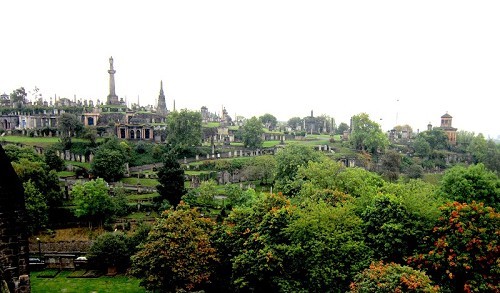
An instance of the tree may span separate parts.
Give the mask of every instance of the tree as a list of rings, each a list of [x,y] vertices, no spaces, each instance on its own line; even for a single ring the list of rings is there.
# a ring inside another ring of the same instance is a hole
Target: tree
[[[276,117],[271,114],[267,113],[257,119],[268,129],[271,130],[275,128],[277,124],[277,120]]]
[[[300,166],[305,166],[309,161],[318,162],[322,159],[320,153],[316,152],[310,147],[303,145],[287,145],[284,149],[279,151],[275,156],[276,160],[275,187],[284,193],[284,194],[292,196],[298,193],[300,188],[295,180],[295,177]]]
[[[436,286],[432,286],[432,283],[429,277],[423,272],[419,271],[407,266],[403,266],[394,263],[384,264],[382,261],[377,263],[372,263],[370,267],[359,273],[355,276],[354,281],[350,286],[350,293],[387,292],[387,293],[398,292],[419,292],[424,293],[439,292],[439,288]]]
[[[423,241],[423,239],[429,232],[431,227],[424,217],[419,217],[408,210],[400,198],[389,195],[379,195],[374,198],[372,203],[365,210],[361,216],[364,222],[365,242],[374,252],[374,258],[388,262],[394,262],[402,264],[405,257],[412,255]]]
[[[128,161],[129,157],[127,152],[127,148],[126,144],[119,143],[117,139],[115,138],[109,140],[98,148],[91,163],[91,172],[96,176],[103,178],[107,181],[111,182],[119,180],[124,174],[125,170],[124,166]]]
[[[131,274],[141,279],[141,285],[150,291],[171,292],[182,290],[190,291],[199,289],[211,279],[213,270],[217,262],[216,251],[212,244],[211,236],[215,223],[209,218],[202,217],[198,211],[180,203],[176,210],[165,210],[157,220],[149,234],[146,242],[140,246],[139,250],[132,258]]]
[[[163,160],[163,165],[159,168],[157,173],[158,177],[159,185],[157,185],[157,189],[160,196],[155,199],[158,204],[165,200],[169,202],[173,207],[177,206],[180,202],[182,197],[186,192],[184,185],[184,171],[175,157],[173,153],[167,153]]]
[[[284,264],[282,256],[279,251],[279,245],[285,242],[282,231],[290,222],[293,215],[293,208],[288,200],[281,194],[265,194],[254,202],[251,206],[241,206],[233,209],[224,222],[218,234],[217,247],[222,262],[232,268],[232,283],[236,290],[247,291],[277,292],[278,285]]]
[[[336,134],[338,134],[342,135],[345,131],[349,130],[349,125],[343,122],[341,122],[337,128],[337,130]]]
[[[500,214],[490,207],[485,207],[483,203],[466,203],[452,202],[441,207],[442,215],[426,243],[428,244],[426,253],[416,255],[409,259],[409,263],[418,265],[418,268],[427,268],[430,274],[453,292],[498,292],[498,285],[500,281],[500,245],[498,236],[500,224]]]
[[[391,181],[394,181],[398,179],[401,168],[401,163],[402,159],[400,154],[397,152],[393,150],[388,150],[381,158],[381,162],[382,174]]]
[[[94,263],[100,267],[107,267],[109,272],[116,268],[122,272],[128,267],[130,260],[130,253],[128,244],[129,240],[123,233],[117,232],[109,232],[101,235],[93,242],[88,254],[90,262]]]
[[[369,115],[365,113],[361,113],[352,117],[352,127],[351,134],[349,138],[351,145],[358,150],[374,153],[378,150],[384,150],[388,144],[388,139],[381,129],[380,125],[374,122],[369,119]]]
[[[255,157],[250,161],[246,165],[242,170],[242,175],[243,173],[247,179],[251,180],[255,180],[260,179],[265,184],[269,183],[273,181],[275,166],[276,168],[276,161],[274,157],[269,155],[259,156]]]
[[[311,203],[298,211],[296,216],[284,231],[288,245],[284,245],[283,250],[283,279],[280,283],[282,292],[346,292],[349,287],[349,282],[357,272],[368,266],[371,260],[371,250],[363,243],[362,221],[355,213],[352,205],[334,207],[322,202],[317,203]]]
[[[59,182],[59,178],[55,170],[49,170],[48,166],[42,161],[31,161],[25,158],[21,158],[18,162],[12,162],[13,167],[22,182],[25,182],[31,180],[34,185],[44,196],[46,202],[51,212],[62,204],[63,196]]]
[[[75,115],[70,113],[63,113],[59,118],[58,125],[61,135],[61,140],[63,144],[65,149],[69,149],[71,146],[71,137],[76,136],[79,132],[83,130],[83,124],[79,118]]]
[[[262,124],[255,116],[250,119],[246,121],[245,125],[243,127],[243,134],[242,132],[243,142],[245,147],[254,149],[262,147],[262,135],[263,133]]]
[[[97,134],[97,129],[94,127],[90,127],[88,126],[84,128],[82,133],[81,134],[81,138],[89,140],[91,148],[96,146]]]
[[[459,165],[447,170],[442,179],[439,191],[443,196],[451,200],[461,202],[473,202],[471,201],[483,202],[488,206],[496,208],[500,207],[500,180],[496,174],[490,171],[482,164],[478,164],[467,167],[459,166]]]
[[[173,149],[177,149],[179,151],[183,151],[194,146],[198,146],[201,145],[202,133],[202,118],[200,113],[184,109],[179,112],[175,111],[169,114],[167,118],[167,142]]]
[[[53,170],[57,171],[61,171],[65,169],[65,164],[64,160],[59,157],[56,152],[56,148],[52,147],[50,147],[44,150],[44,160],[48,167]]]
[[[93,221],[98,222],[101,226],[103,221],[113,213],[113,203],[111,198],[108,193],[109,189],[107,184],[101,177],[95,180],[91,180],[87,182],[77,181],[73,187],[71,193],[75,207],[74,213],[78,218],[83,217],[88,219],[90,228]]]
[[[198,187],[199,197],[199,201],[206,206],[213,204],[215,197],[217,194],[217,184],[215,180],[207,180],[209,181],[205,181],[201,182],[199,189]]]
[[[428,142],[431,149],[434,150],[438,150],[447,149],[449,145],[448,141],[448,137],[445,131],[439,128],[435,128],[429,131],[425,131],[421,132],[418,136],[423,138],[424,140]]]
[[[27,95],[26,91],[24,87],[20,87],[12,92],[10,95],[10,99],[12,104],[16,106],[18,107],[16,108],[21,108],[27,101],[26,99]]]
[[[23,183],[25,197],[25,201],[27,218],[27,222],[28,230],[32,233],[39,231],[47,224],[48,220],[48,208],[45,197],[43,195],[36,187],[31,180],[28,180]]]
[[[295,131],[298,127],[302,127],[303,125],[303,119],[302,119],[299,117],[293,117],[288,120],[287,124],[291,129]]]

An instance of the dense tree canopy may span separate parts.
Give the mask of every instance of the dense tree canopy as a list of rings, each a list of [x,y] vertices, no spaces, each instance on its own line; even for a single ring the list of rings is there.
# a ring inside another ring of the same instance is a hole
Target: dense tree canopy
[[[93,242],[88,254],[89,256],[89,261],[97,265],[102,268],[109,267],[115,267],[122,271],[128,267],[130,258],[129,238],[121,232],[109,232],[101,235]]]
[[[113,203],[111,198],[108,193],[109,191],[108,184],[101,178],[88,181],[87,182],[77,181],[74,185],[71,193],[75,207],[74,213],[78,217],[82,217],[88,220],[89,223],[96,222],[102,225],[104,220],[112,215],[113,211]]]
[[[299,127],[302,127],[303,125],[303,119],[299,117],[293,117],[288,120],[287,125],[289,127],[293,130],[295,130]]]
[[[262,138],[263,130],[261,121],[254,116],[250,119],[246,121],[245,125],[243,127],[242,135],[244,146],[250,148],[254,149],[262,147]]]
[[[275,128],[277,124],[277,120],[276,117],[271,114],[267,113],[259,117],[259,121],[268,129],[271,130]]]
[[[119,180],[124,175],[125,169],[125,163],[127,163],[129,159],[129,152],[128,147],[125,142],[120,143],[117,138],[111,139],[99,147],[95,153],[93,161],[91,163],[91,172],[95,175],[93,176],[104,178],[105,180],[110,182]]]
[[[280,191],[287,195],[296,195],[300,188],[295,180],[295,177],[300,166],[305,166],[310,161],[320,161],[321,158],[320,153],[316,152],[310,147],[302,145],[287,145],[284,149],[279,151],[275,156],[276,160],[276,166],[275,187]]]
[[[458,165],[446,171],[442,179],[440,187],[440,193],[451,200],[461,202],[470,202],[475,201],[480,202],[484,202],[486,206],[491,206],[497,209],[500,207],[500,180],[496,174],[490,171],[482,164],[479,164],[466,167]]]
[[[168,117],[167,143],[174,149],[181,151],[185,150],[191,147],[201,145],[202,125],[202,118],[200,112],[191,111],[184,109],[179,112],[175,111],[169,114]]]
[[[162,292],[174,292],[180,290],[197,290],[210,281],[214,266],[218,261],[210,236],[215,223],[211,219],[202,217],[196,209],[192,209],[180,203],[176,210],[166,210],[153,226],[145,243],[140,246],[140,250],[132,257],[132,274],[141,279],[141,285],[150,290],[158,290]]]
[[[351,144],[355,149],[363,151],[367,151],[374,154],[377,150],[383,150],[387,147],[388,143],[388,139],[381,129],[380,125],[375,122],[370,120],[368,114],[364,113],[352,116],[352,125],[351,134],[349,138]]]
[[[159,185],[157,185],[157,189],[160,196],[154,200],[160,203],[165,200],[175,207],[180,203],[182,197],[186,192],[184,185],[184,171],[175,157],[174,153],[168,153],[164,156],[163,165],[157,170]]]

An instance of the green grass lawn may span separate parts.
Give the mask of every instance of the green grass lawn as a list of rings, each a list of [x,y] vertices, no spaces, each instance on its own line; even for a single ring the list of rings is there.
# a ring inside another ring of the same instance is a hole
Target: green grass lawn
[[[148,291],[138,285],[141,280],[123,275],[118,275],[114,277],[110,277],[102,276],[98,278],[66,278],[73,272],[69,271],[62,271],[54,278],[38,278],[37,275],[44,273],[43,272],[32,272],[30,279],[32,292],[36,293],[43,292],[41,293],[48,292],[52,293],[63,292],[71,293],[73,292],[84,293],[97,292],[95,293],[108,292],[128,292],[132,293],[139,292],[143,293]]]
[[[7,135],[9,136],[4,136],[0,139],[9,142],[27,144],[25,145],[39,146],[43,147],[58,143],[60,142],[60,138],[58,137],[37,137],[23,136]],[[88,142],[88,140],[75,138],[71,138],[73,142]]]
[[[57,172],[58,177],[63,178],[74,176],[75,176],[75,172],[67,171],[61,171]]]
[[[65,163],[66,165],[70,165],[82,167],[86,169],[87,170],[91,169],[90,168],[90,163],[82,162],[70,161],[66,160]]]
[[[146,200],[150,200],[154,198],[159,196],[159,194],[157,193],[152,193],[148,194],[134,194],[128,195],[126,196],[127,200],[131,201]]]
[[[140,186],[151,187],[155,187],[159,184],[157,179],[143,178],[136,178],[131,177],[127,178],[123,178],[119,181],[122,182],[125,184],[134,185],[140,184]]]

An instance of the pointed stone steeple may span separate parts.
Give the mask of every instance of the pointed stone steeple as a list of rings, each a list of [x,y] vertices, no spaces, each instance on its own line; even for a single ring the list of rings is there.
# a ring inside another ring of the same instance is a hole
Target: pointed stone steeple
[[[157,110],[156,112],[161,115],[166,115],[167,113],[167,109],[166,104],[165,97],[163,89],[163,82],[161,81],[160,87],[160,91],[157,104]]]

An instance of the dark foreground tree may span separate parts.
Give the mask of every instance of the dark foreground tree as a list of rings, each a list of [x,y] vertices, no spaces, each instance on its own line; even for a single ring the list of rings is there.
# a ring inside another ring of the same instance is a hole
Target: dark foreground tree
[[[163,165],[157,172],[158,176],[159,185],[157,185],[157,189],[160,196],[155,199],[157,203],[161,203],[166,200],[175,207],[180,203],[182,197],[186,192],[184,185],[184,171],[175,157],[173,153],[167,153],[164,158]]]
[[[196,209],[192,209],[182,203],[175,210],[171,209],[164,211],[151,230],[145,243],[140,246],[140,250],[132,257],[132,266],[131,273],[142,280],[140,285],[151,291],[162,292],[176,292],[180,290],[192,291],[201,289],[210,279],[215,265],[218,261],[215,249],[212,245],[210,238],[215,223],[211,219],[202,217]]]

